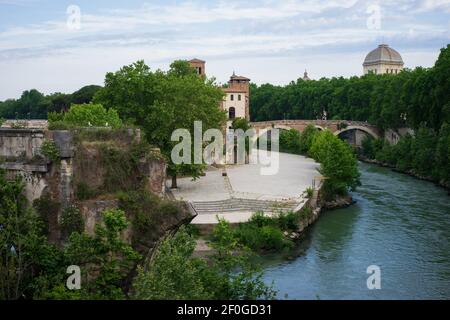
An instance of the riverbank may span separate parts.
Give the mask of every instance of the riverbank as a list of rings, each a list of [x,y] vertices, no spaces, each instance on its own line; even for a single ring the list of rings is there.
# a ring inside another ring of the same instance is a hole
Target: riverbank
[[[370,159],[366,157],[359,155],[358,156],[358,160],[365,163],[379,166],[383,167],[388,168],[395,172],[407,175],[414,178],[424,181],[426,181],[431,182],[440,187],[446,189],[449,195],[450,195],[450,183],[446,183],[442,181],[437,181],[433,177],[429,176],[423,176],[418,174],[411,170],[401,170],[396,167],[384,162],[374,159]]]
[[[275,215],[266,215],[262,213],[254,213],[248,221],[235,224],[231,224],[235,240],[242,245],[249,248],[256,253],[261,256],[269,254],[285,252],[296,248],[304,235],[309,229],[319,218],[322,213],[333,210],[346,208],[356,203],[350,194],[343,196],[337,196],[333,201],[323,201],[320,196],[321,192],[321,186],[312,193],[312,194],[305,204],[298,211],[287,213],[281,212]],[[208,241],[213,241],[211,237],[215,230],[212,226],[207,234],[204,229],[199,229],[197,233],[199,236],[196,247],[195,254],[200,257],[206,257],[214,251],[210,246]],[[194,225],[195,229],[200,226]]]
[[[343,196],[336,196],[333,200],[329,201],[325,201],[320,199],[321,187],[320,189],[315,190],[311,198],[306,202],[305,207],[310,209],[312,211],[312,215],[300,222],[300,227],[298,231],[298,235],[297,239],[300,239],[304,232],[317,221],[322,213],[329,211],[346,208],[356,203],[356,202],[350,194]]]

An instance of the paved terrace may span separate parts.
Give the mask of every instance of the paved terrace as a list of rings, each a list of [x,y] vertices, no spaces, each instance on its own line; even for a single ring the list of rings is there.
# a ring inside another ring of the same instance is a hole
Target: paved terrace
[[[271,214],[300,208],[306,201],[304,194],[307,188],[313,186],[313,180],[319,176],[317,169],[319,165],[312,160],[301,156],[280,153],[280,167],[278,173],[272,176],[264,176],[260,174],[261,165],[226,166],[227,177],[222,177],[223,169],[211,168],[206,172],[206,176],[196,181],[189,178],[182,178],[178,180],[178,190],[171,190],[175,198],[179,200],[188,201],[192,203],[198,214],[192,223],[197,225],[213,224],[217,223],[217,216],[223,218],[232,223],[246,222],[255,211],[263,211],[267,214]],[[166,186],[170,186],[169,179]]]

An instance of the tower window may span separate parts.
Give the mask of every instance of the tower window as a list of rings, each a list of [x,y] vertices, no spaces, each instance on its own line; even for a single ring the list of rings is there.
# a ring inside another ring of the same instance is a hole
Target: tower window
[[[230,100],[233,101],[234,101],[234,97],[233,93],[230,97]]]
[[[241,101],[241,95],[238,95],[238,101]]]
[[[231,107],[229,110],[229,119],[235,119],[236,115],[236,112],[234,107]]]

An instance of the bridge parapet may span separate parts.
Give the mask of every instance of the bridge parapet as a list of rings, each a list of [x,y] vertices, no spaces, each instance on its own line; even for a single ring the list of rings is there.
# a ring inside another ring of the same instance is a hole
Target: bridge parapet
[[[254,128],[258,130],[267,130],[271,128],[289,129],[293,129],[297,130],[301,132],[309,125],[313,125],[323,130],[327,129],[336,134],[351,130],[360,130],[365,132],[376,138],[382,138],[382,130],[371,124],[367,122],[359,121],[335,120],[276,120],[274,121],[252,122],[251,125]]]

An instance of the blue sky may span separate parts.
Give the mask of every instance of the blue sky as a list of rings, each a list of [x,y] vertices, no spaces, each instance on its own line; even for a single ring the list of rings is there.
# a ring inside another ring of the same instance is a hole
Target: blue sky
[[[360,75],[365,54],[382,42],[390,44],[402,54],[406,67],[424,66],[428,67],[433,65],[442,47],[450,43],[450,0],[385,0],[375,1],[353,0],[258,0],[184,1],[180,0],[158,1],[118,0],[76,1],[0,0],[0,100],[19,97],[23,90],[35,88],[45,93],[60,92],[72,92],[86,84],[102,84],[106,72],[118,70],[122,66],[143,58],[152,68],[166,69],[174,59],[200,58],[207,61],[207,74],[216,77],[218,82],[225,82],[233,71],[250,78],[257,83],[285,84],[300,77],[307,68],[311,78]],[[77,5],[81,12],[79,29],[68,28],[68,5]]]

